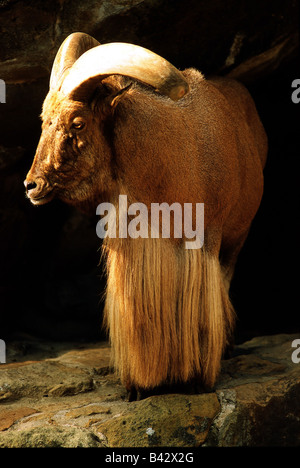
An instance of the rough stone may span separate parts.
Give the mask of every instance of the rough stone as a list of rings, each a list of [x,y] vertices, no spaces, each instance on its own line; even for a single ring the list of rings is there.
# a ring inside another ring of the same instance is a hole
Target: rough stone
[[[216,390],[221,406],[221,412],[214,421],[206,445],[217,446],[300,446],[300,369],[299,364],[294,364],[291,358],[293,350],[291,345],[296,336],[283,335],[256,337],[237,348],[239,355],[223,363],[223,369]]]
[[[49,361],[42,362],[32,362],[17,364],[5,364],[1,366],[1,378],[0,391],[10,395],[6,399],[12,400],[27,396],[31,396],[46,397],[50,395],[57,396],[74,395],[81,392],[91,391],[92,387],[91,377],[79,369],[73,368],[70,372],[69,368],[58,363]]]
[[[141,401],[127,402],[125,390],[110,367],[110,352],[106,343],[85,345],[49,342],[20,342],[8,343],[8,363],[0,365],[0,389],[3,394],[0,400],[0,447],[132,447],[267,446],[300,446],[300,365],[292,361],[292,342],[300,336],[283,334],[257,337],[236,347],[232,358],[222,361],[222,369],[214,393],[194,395],[180,394],[168,394],[151,396]],[[31,350],[28,354],[30,361],[25,360],[24,349]]]
[[[220,407],[215,393],[211,394],[195,395],[186,396],[170,394],[150,397],[139,403],[136,403],[120,416],[100,424],[96,428],[97,432],[103,434],[107,447],[125,447],[174,446],[178,447],[189,446],[200,446],[205,440],[212,421],[219,412]]]
[[[224,5],[220,2],[214,1],[204,6],[196,0],[190,0],[183,5],[181,1],[149,0],[113,1],[101,0],[89,0],[83,3],[72,3],[65,1],[44,1],[36,0],[28,4],[23,0],[18,0],[0,8],[2,46],[0,57],[0,76],[9,83],[23,83],[38,79],[49,74],[55,53],[64,38],[73,31],[85,31],[93,35],[102,42],[121,41],[139,43],[146,47],[150,45],[174,61],[190,62],[186,66],[201,62],[206,69],[228,67],[240,63],[251,56],[255,56],[271,48],[297,30],[297,19],[292,17],[291,12],[297,13],[297,4],[290,0],[284,4],[277,0],[270,5],[267,1],[255,1],[241,5],[234,0]],[[296,49],[285,51],[285,57],[293,52]],[[216,15],[222,16],[222,21],[216,21]],[[211,45],[215,50],[212,58]],[[214,28],[210,27],[213,21]]]
[[[0,431],[3,431],[7,429],[20,419],[32,414],[36,413],[36,410],[32,408],[22,407],[15,410],[5,410],[1,411]]]
[[[12,435],[8,433],[0,436],[0,448],[56,448],[60,447],[65,448],[93,448],[102,446],[101,442],[94,434],[83,429],[55,426],[57,427],[44,427],[32,429],[31,431],[23,431],[17,432]]]

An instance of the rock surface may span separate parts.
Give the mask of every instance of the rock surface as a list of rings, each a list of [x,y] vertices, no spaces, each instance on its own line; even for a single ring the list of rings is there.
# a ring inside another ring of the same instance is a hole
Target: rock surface
[[[235,348],[235,356],[223,362],[221,374],[214,393],[194,395],[180,394],[170,394],[150,396],[144,400],[128,403],[124,389],[110,367],[110,349],[106,343],[84,345],[38,342],[31,340],[7,343],[7,364],[0,365],[0,447],[169,447],[230,446],[300,446],[300,365],[292,362],[292,341],[299,337],[294,335],[276,335],[255,338]]]

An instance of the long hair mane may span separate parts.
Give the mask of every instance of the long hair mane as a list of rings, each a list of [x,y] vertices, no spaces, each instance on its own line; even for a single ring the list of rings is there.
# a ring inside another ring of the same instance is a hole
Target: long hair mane
[[[213,386],[219,371],[221,357],[234,325],[234,312],[224,285],[219,260],[205,251],[205,245],[200,249],[185,249],[183,245],[162,238],[114,239],[107,237],[103,243],[103,253],[106,258],[107,272],[107,284],[104,323],[109,333],[112,349],[113,364],[125,386],[134,386],[149,389],[164,383],[185,382],[196,375],[206,386]]]

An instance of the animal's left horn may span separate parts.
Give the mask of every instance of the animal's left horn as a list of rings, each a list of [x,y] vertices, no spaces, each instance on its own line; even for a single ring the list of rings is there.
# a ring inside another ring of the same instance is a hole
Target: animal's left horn
[[[76,99],[84,97],[105,77],[116,74],[128,76],[138,80],[151,86],[160,93],[168,96],[175,101],[181,98],[188,92],[189,88],[188,84],[181,72],[165,59],[143,47],[125,43],[111,43],[97,46],[87,51],[79,57],[62,83],[61,90],[64,94]]]
[[[50,89],[52,90],[58,88],[65,76],[68,71],[81,55],[85,53],[88,50],[101,44],[98,41],[89,35],[81,32],[77,32],[73,33],[66,38],[61,45],[56,55],[52,68],[50,80]]]

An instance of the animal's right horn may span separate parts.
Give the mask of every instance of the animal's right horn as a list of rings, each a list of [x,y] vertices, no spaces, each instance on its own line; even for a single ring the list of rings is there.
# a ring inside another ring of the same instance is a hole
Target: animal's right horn
[[[101,44],[98,41],[89,35],[81,32],[76,32],[68,36],[61,45],[56,55],[52,68],[50,80],[50,89],[52,90],[58,87],[62,82],[66,75],[68,71],[81,55],[85,53],[88,50]]]
[[[81,99],[87,97],[104,78],[110,75],[124,75],[138,80],[151,86],[160,93],[170,97],[172,100],[176,101],[184,96],[189,91],[189,86],[182,73],[170,63],[163,58],[149,50],[136,45],[125,43],[108,43],[89,50],[79,57],[62,83],[61,90],[65,95],[68,95],[74,99]]]

